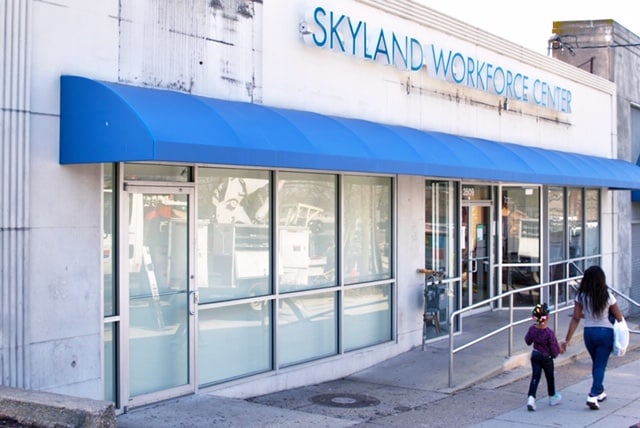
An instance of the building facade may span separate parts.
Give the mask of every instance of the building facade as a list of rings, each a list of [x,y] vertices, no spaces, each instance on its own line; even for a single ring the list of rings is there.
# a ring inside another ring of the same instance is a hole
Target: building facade
[[[423,314],[427,303],[438,321],[428,326],[426,340],[437,340],[459,325],[449,325],[449,313],[469,306],[476,312],[505,309],[508,299],[486,304],[485,300],[529,285],[553,281],[559,284],[555,297],[518,292],[515,304],[524,311],[543,298],[561,306],[571,300],[570,282],[589,264],[602,264],[614,285],[623,284],[620,257],[630,252],[619,238],[632,213],[623,208],[633,189],[640,189],[640,169],[629,159],[619,159],[616,84],[564,62],[535,53],[408,0],[285,0],[273,2],[234,0],[20,1],[3,3],[2,180],[2,334],[0,338],[1,374],[5,385],[115,401],[118,410],[205,390],[229,396],[246,397],[342,377],[411,349],[423,341]],[[424,270],[435,278],[426,291]]]

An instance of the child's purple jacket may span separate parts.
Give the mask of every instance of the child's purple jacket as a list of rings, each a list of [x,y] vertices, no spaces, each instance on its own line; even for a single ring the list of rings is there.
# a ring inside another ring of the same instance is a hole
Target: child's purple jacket
[[[525,341],[527,345],[533,344],[533,349],[541,353],[545,356],[549,356],[553,358],[557,357],[561,351],[554,331],[550,328],[539,328],[534,325],[532,325],[527,332],[525,336]]]

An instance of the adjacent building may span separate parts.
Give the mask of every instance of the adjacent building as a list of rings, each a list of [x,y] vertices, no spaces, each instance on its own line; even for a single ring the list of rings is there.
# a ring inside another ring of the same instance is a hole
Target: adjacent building
[[[616,83],[616,111],[617,157],[637,164],[640,158],[640,85],[635,77],[640,66],[640,37],[618,23],[610,19],[581,21],[562,21],[553,23],[553,34],[549,43],[550,52],[554,57]],[[618,209],[622,214],[620,218],[626,220],[619,226],[617,239],[620,243],[620,256],[617,260],[619,273],[618,284],[631,284],[630,295],[636,302],[640,300],[640,289],[637,285],[640,280],[640,199],[640,193],[634,191],[630,200],[623,198],[618,201]],[[629,309],[637,313],[638,308],[633,305]]]

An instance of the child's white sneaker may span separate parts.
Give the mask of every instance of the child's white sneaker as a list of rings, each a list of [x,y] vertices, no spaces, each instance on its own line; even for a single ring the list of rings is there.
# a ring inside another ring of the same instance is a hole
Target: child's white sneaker
[[[527,405],[527,409],[530,411],[534,411],[536,410],[535,399],[536,401],[535,397],[531,396],[528,396]]]
[[[549,404],[552,406],[558,405],[562,399],[562,397],[560,393],[556,392],[556,394],[550,397],[549,398]]]

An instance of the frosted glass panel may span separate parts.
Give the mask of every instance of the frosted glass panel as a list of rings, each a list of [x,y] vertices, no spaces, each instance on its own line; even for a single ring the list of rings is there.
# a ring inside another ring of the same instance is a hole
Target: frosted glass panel
[[[104,325],[104,399],[108,401],[116,402],[116,379],[115,377],[117,372],[116,367],[117,356],[116,337],[116,323],[110,323]]]
[[[391,340],[391,285],[386,284],[372,287],[345,290],[344,331],[345,350],[351,350],[373,345]]]
[[[280,366],[290,365],[323,357],[336,354],[337,346],[336,297],[335,293],[321,293],[314,295],[282,299],[279,309],[279,345]]]
[[[271,302],[260,302],[262,303],[243,304],[227,307],[211,309],[203,309],[199,310],[198,335],[198,357],[199,379],[200,385],[204,385],[216,383],[269,370],[272,366],[271,317]]]
[[[387,177],[377,177],[345,176],[344,181],[344,236],[342,245],[344,249],[344,281],[348,284],[390,278],[391,274],[392,202],[391,179]]]

